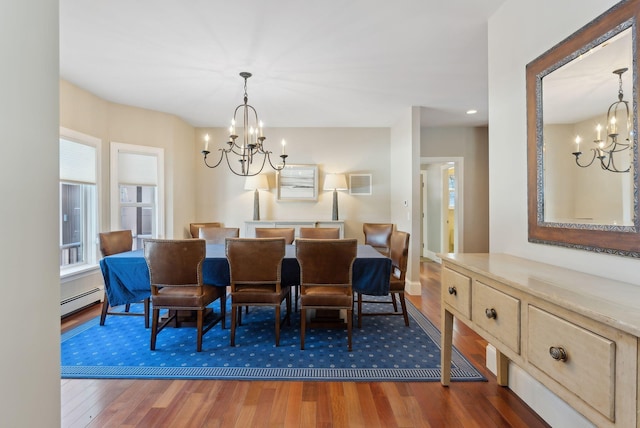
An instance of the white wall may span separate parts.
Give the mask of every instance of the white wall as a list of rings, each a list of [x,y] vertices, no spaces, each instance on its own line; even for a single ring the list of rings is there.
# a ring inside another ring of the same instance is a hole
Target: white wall
[[[0,402],[0,419],[5,427],[51,427],[60,425],[59,291],[58,242],[58,217],[54,208],[58,206],[58,40],[58,0],[4,0],[0,7],[0,49],[3,65],[0,69],[0,125],[3,140],[0,146],[0,181],[2,201],[0,221],[4,226],[0,265],[3,307],[0,313],[2,352],[0,358],[0,375],[5,391]]]
[[[389,159],[389,166],[391,173],[390,186],[393,190],[390,195],[390,205],[391,213],[390,222],[395,224],[398,230],[410,232],[409,253],[409,258],[406,277],[408,284],[406,291],[411,294],[420,294],[420,269],[419,258],[421,254],[421,226],[420,161],[420,107],[411,107],[406,113],[391,129],[391,149]]]
[[[615,4],[616,0],[543,0],[532,2],[508,0],[489,20],[489,113],[490,247],[491,252],[503,252],[640,285],[640,277],[637,273],[640,266],[640,260],[548,245],[535,244],[527,242],[526,117],[525,68],[528,63],[583,26]]]

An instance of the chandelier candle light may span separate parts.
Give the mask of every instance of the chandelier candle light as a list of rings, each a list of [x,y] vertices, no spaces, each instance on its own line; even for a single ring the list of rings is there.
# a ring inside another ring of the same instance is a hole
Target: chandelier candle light
[[[581,138],[577,135],[575,140],[576,146],[576,151],[572,153],[575,157],[576,164],[580,167],[585,168],[593,164],[596,158],[599,159],[601,168],[610,172],[623,173],[630,171],[631,161],[627,168],[616,166],[614,159],[616,153],[624,152],[631,148],[633,135],[631,119],[628,102],[623,99],[622,78],[622,74],[628,70],[627,68],[621,68],[613,71],[613,73],[618,75],[619,80],[618,101],[611,104],[607,112],[607,124],[605,140],[602,140],[601,135],[602,127],[599,123],[596,128],[596,138],[593,142],[596,144],[596,148],[589,149],[593,152],[592,160],[586,164],[581,164],[579,160],[582,153],[580,149]],[[625,142],[618,142],[620,127],[626,132]],[[618,109],[623,113],[625,121],[621,122],[618,119]],[[631,156],[631,151],[629,151],[629,156]]]
[[[206,161],[209,153],[209,135],[205,135],[205,143],[203,153],[205,165],[210,168],[215,168],[221,164],[224,158],[232,173],[241,176],[254,176],[259,174],[263,169],[267,161],[274,170],[279,171],[285,167],[287,155],[285,153],[285,141],[282,139],[282,152],[280,156],[282,164],[274,165],[270,157],[272,152],[265,149],[264,142],[263,123],[259,121],[257,113],[253,106],[248,104],[247,85],[247,79],[253,75],[248,72],[241,72],[240,76],[244,79],[244,103],[237,106],[235,110],[229,131],[229,140],[226,147],[220,148],[220,157],[215,165],[211,165]],[[243,138],[239,142],[236,130],[236,117],[240,111],[242,114]],[[233,155],[237,156],[240,166],[234,168],[230,160]]]

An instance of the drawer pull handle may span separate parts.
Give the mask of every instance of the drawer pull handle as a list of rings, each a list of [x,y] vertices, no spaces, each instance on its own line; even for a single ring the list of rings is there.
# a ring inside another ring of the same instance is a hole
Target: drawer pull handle
[[[553,346],[549,348],[549,353],[552,358],[557,361],[561,361],[563,362],[567,360],[567,354],[563,347],[555,347]]]
[[[452,295],[457,295],[457,289],[455,287],[451,286],[448,289],[449,294]]]
[[[496,319],[497,317],[497,313],[495,309],[493,308],[489,308],[485,309],[485,314],[487,318],[492,319]]]

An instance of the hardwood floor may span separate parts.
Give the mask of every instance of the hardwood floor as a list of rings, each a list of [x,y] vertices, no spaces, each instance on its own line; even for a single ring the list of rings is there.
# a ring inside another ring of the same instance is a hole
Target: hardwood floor
[[[443,387],[437,382],[312,382],[177,380],[119,380],[61,379],[62,427],[342,427],[548,427],[533,411],[508,389],[497,385],[495,378],[484,366],[484,350],[487,343],[461,323],[454,326],[454,345],[488,378],[488,382],[455,382],[449,387]],[[421,266],[422,296],[407,296],[436,325],[440,325],[440,264],[424,261]],[[100,306],[96,305],[62,320],[61,328],[63,332],[100,314]]]

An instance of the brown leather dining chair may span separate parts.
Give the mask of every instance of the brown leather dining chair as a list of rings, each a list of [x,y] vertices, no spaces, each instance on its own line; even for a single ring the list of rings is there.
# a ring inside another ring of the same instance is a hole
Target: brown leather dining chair
[[[255,238],[264,238],[281,237],[285,239],[285,243],[288,245],[292,245],[295,238],[295,228],[255,228]]]
[[[205,239],[207,244],[225,244],[225,239],[229,237],[239,237],[239,228],[210,227],[200,227],[198,234],[198,238]]]
[[[410,234],[402,231],[394,231],[391,236],[390,243],[390,258],[392,262],[389,293],[391,297],[391,301],[377,301],[363,300],[363,295],[357,292],[358,320],[358,328],[362,328],[362,316],[385,315],[402,315],[406,326],[409,326],[409,320],[406,306],[405,293],[405,282],[408,259],[408,254]],[[393,312],[362,312],[362,302],[368,303],[393,304]],[[401,311],[398,311],[396,296],[398,296],[401,306]]]
[[[290,323],[291,305],[291,299],[290,286],[281,285],[281,275],[282,261],[285,255],[285,242],[283,238],[227,238],[226,243],[226,254],[229,264],[232,307],[230,345],[235,347],[235,334],[242,306],[272,306],[275,310],[275,345],[279,346],[281,326],[285,319]],[[281,320],[281,304],[286,299],[286,316]]]
[[[190,233],[192,238],[198,238],[199,236],[199,229],[203,227],[222,227],[222,224],[219,222],[205,222],[203,223],[190,223]]]
[[[340,239],[340,228],[310,228],[300,227],[300,238],[319,239]]]
[[[169,239],[145,239],[144,244],[144,256],[148,265],[151,291],[152,319],[150,349],[155,351],[157,334],[162,331],[172,320],[176,328],[180,326],[178,311],[195,311],[197,315],[196,327],[197,331],[197,352],[202,351],[202,337],[208,331],[220,320],[225,317],[226,288],[203,284],[202,265],[206,255],[206,244],[204,240],[196,239],[173,240]],[[220,299],[221,313],[219,317],[214,317],[205,325],[205,315],[206,307],[217,299]],[[159,314],[162,309],[168,310],[168,316],[161,323]]]
[[[352,267],[357,254],[357,239],[304,239],[296,240],[296,257],[300,266],[301,308],[300,347],[304,351],[306,324],[306,313],[308,309],[323,310],[329,309],[338,310],[346,310],[346,317],[348,340],[348,350],[352,351],[352,318],[353,312]]]
[[[131,230],[119,230],[117,231],[105,232],[99,233],[99,240],[100,250],[103,257],[132,250],[133,240]],[[149,299],[144,299],[143,303],[144,309],[144,313],[134,312],[130,312],[130,304],[125,305],[124,311],[118,312],[110,311],[111,307],[108,298],[106,289],[105,290],[99,325],[104,326],[107,315],[117,315],[144,316],[145,320],[145,328],[149,328]]]
[[[371,246],[387,257],[389,256],[390,238],[395,226],[389,223],[363,223],[363,230],[365,237],[365,244]]]

